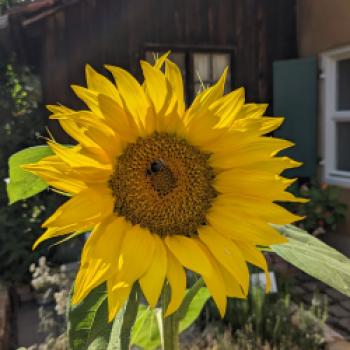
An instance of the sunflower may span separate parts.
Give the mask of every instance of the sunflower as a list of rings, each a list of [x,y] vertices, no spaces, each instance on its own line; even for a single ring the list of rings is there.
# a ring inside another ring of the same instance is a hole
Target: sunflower
[[[69,238],[81,232],[92,231],[84,246],[80,267],[74,286],[73,304],[79,303],[94,288],[103,283],[107,284],[109,320],[113,319],[126,300],[134,284],[138,282],[150,307],[156,306],[165,282],[169,285],[171,293],[166,315],[175,312],[181,304],[186,290],[186,269],[201,275],[221,314],[224,315],[228,297],[246,298],[249,286],[248,262],[268,272],[267,263],[258,247],[287,242],[271,224],[288,224],[300,219],[274,202],[279,201],[302,201],[285,190],[294,181],[278,175],[285,169],[301,165],[287,157],[275,157],[279,151],[294,144],[285,140],[264,136],[280,126],[284,118],[263,117],[267,104],[245,104],[243,88],[238,89],[224,95],[224,90],[227,68],[216,83],[198,94],[189,108],[185,107],[182,77],[179,68],[164,55],[152,65],[141,60],[144,81],[142,85],[128,72],[118,67],[106,66],[114,78],[115,84],[86,65],[87,87],[71,86],[75,93],[89,109],[76,111],[60,105],[47,107],[52,113],[50,118],[57,119],[64,130],[77,141],[77,145],[70,147],[49,140],[48,144],[54,154],[24,168],[44,179],[49,185],[71,197],[42,225],[46,230],[33,247],[47,239],[70,234]]]

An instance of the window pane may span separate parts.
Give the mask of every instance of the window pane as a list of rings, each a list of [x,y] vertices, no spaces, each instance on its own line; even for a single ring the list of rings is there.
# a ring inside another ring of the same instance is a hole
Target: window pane
[[[200,81],[198,80],[206,81],[210,81],[210,55],[208,54],[197,53],[193,55],[193,59],[194,67],[193,66],[194,81]]]
[[[343,60],[337,61],[337,110],[350,110],[350,59]]]
[[[228,54],[214,54],[212,55],[213,65],[213,78],[215,82],[218,78],[219,79],[225,68],[230,66],[230,55]]]
[[[338,170],[346,171],[350,171],[350,151],[349,153],[350,147],[350,122],[338,122],[336,125],[337,140],[336,141],[336,154],[337,164],[336,166]]]

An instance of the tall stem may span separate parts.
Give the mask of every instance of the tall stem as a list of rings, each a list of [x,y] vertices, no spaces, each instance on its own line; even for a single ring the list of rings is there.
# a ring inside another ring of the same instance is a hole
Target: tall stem
[[[184,318],[192,301],[197,294],[200,289],[204,286],[204,281],[200,277],[193,285],[188,291],[180,307],[176,312],[169,316],[165,318],[164,315],[169,302],[169,285],[165,285],[163,289],[161,300],[162,314],[162,328],[163,332],[162,337],[162,350],[179,350],[179,324],[180,320]]]
[[[162,304],[161,302],[162,310],[162,315],[163,337],[162,346],[163,350],[179,350],[179,323],[178,318],[176,313],[173,314],[167,317],[164,317],[165,312],[169,302],[169,286],[165,285],[163,289],[162,296]]]
[[[171,315],[163,319],[164,341],[164,350],[179,350],[179,324],[175,316],[176,315]]]

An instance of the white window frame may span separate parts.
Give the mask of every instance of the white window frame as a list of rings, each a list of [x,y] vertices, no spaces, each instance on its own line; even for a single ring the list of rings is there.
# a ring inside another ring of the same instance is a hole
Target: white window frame
[[[350,122],[350,110],[342,111],[337,111],[337,61],[345,59],[350,59],[350,46],[347,46],[324,52],[320,55],[322,72],[321,78],[324,78],[324,87],[321,99],[323,106],[323,137],[324,159],[324,181],[329,184],[350,188],[350,171],[342,171],[337,169],[336,164],[337,159],[336,144],[336,122]]]

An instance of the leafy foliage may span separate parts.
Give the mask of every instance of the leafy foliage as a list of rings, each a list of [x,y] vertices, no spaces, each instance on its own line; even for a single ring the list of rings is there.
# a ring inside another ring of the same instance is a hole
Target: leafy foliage
[[[2,14],[8,9],[13,6],[26,2],[32,2],[36,0],[0,0],[0,15]]]
[[[45,124],[43,114],[40,108],[40,85],[38,81],[28,68],[18,65],[14,58],[6,57],[0,50],[0,117],[2,121],[0,128],[0,209],[0,279],[10,282],[21,282],[30,280],[29,268],[30,264],[38,259],[41,254],[40,249],[32,253],[31,247],[35,239],[41,232],[40,224],[57,205],[59,197],[54,193],[46,191],[39,195],[24,201],[20,201],[9,207],[8,202],[5,179],[8,178],[8,159],[14,153],[32,145],[38,144],[38,136],[43,133]]]
[[[230,299],[227,312],[223,323],[217,313],[213,311],[213,302],[209,302],[200,318],[196,323],[196,327],[191,329],[190,333],[184,334],[181,349],[187,350],[192,349],[207,349],[267,350],[279,349],[284,350],[301,350],[305,349],[312,350],[324,349],[323,327],[327,317],[327,300],[315,295],[310,308],[305,308],[302,304],[298,305],[292,303],[290,295],[284,285],[278,293],[266,295],[261,288],[253,288],[249,294],[247,300]]]
[[[81,303],[76,306],[72,306],[68,313],[69,317],[68,322],[68,331],[69,345],[72,350],[98,350],[107,349],[110,334],[112,327],[112,323],[107,322],[108,318],[107,297],[106,286],[103,284],[92,291]]]
[[[22,199],[26,199],[42,191],[48,187],[48,184],[40,178],[21,168],[22,165],[36,162],[43,158],[52,154],[52,152],[49,147],[45,145],[46,146],[29,147],[12,155],[9,160],[9,180],[7,186],[7,191],[10,202],[10,204]]]
[[[152,309],[144,305],[140,305],[139,308],[136,321],[132,333],[131,343],[138,346],[142,349],[149,350],[157,349],[161,343],[161,338],[159,328],[159,321],[161,317],[161,309],[159,308]],[[183,317],[179,322],[179,332],[181,333],[193,324],[193,323],[198,317],[205,304],[211,296],[206,288],[202,287],[198,291],[195,296],[189,303],[188,307]]]
[[[347,210],[347,205],[339,200],[340,190],[336,187],[325,184],[320,184],[315,180],[308,184],[304,184],[301,186],[295,185],[290,190],[298,196],[307,198],[311,201],[305,204],[290,203],[287,205],[290,210],[302,216],[305,216],[305,219],[299,222],[298,226],[316,236],[328,232],[334,232],[337,230],[337,226],[345,217]]]
[[[160,346],[161,341],[158,322],[157,319],[157,313],[162,311],[159,309],[154,310],[144,305],[139,305],[138,312],[135,324],[134,325],[132,333],[131,343],[140,347],[143,349],[155,349]]]
[[[291,225],[277,227],[288,239],[288,243],[279,245],[272,245],[272,250],[285,260],[310,275],[316,278],[332,287],[350,297],[350,260],[339,252],[306,232]],[[322,268],[319,267],[322,263]]]

